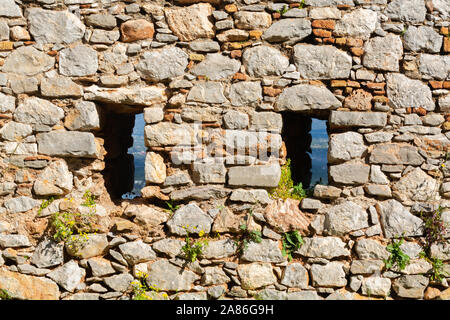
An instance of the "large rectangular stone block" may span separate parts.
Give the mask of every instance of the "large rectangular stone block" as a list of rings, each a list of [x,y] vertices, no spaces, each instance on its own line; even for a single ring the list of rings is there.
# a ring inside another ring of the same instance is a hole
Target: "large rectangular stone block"
[[[332,111],[330,115],[329,121],[332,128],[339,127],[382,127],[386,125],[387,121],[387,114],[382,112],[359,112],[337,111]]]
[[[98,150],[94,135],[88,132],[68,131],[53,131],[46,133],[41,133],[36,135],[38,146],[38,153],[52,156],[73,157],[98,158]]]
[[[281,171],[279,164],[270,164],[272,165],[248,166],[239,166],[230,168],[228,172],[228,185],[246,186],[267,187],[277,187],[280,179]]]

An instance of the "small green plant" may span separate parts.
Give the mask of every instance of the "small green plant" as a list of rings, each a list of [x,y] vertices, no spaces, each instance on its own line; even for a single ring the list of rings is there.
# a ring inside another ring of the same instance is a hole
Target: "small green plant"
[[[405,26],[402,31],[401,34],[402,37],[406,32],[407,30],[407,26]]]
[[[281,175],[279,183],[277,188],[272,189],[270,193],[271,197],[277,199],[282,199],[284,200],[288,198],[299,200],[301,200],[307,196],[307,190],[304,189],[302,183],[294,186],[294,183],[292,179],[291,167],[291,160],[287,159],[285,164],[281,168]]]
[[[95,199],[96,201],[96,197],[92,194],[92,192],[88,190],[86,190],[83,196],[84,202],[80,205],[85,206],[91,208],[95,206],[96,204]]]
[[[247,248],[250,242],[261,243],[262,239],[261,235],[262,236],[260,231],[256,230],[249,230],[248,225],[247,223],[244,223],[239,226],[239,228],[242,232],[240,239],[237,243],[239,253],[243,253]],[[248,218],[247,216],[247,221],[249,220],[252,215],[252,209],[250,209],[249,214]]]
[[[421,217],[424,221],[424,231],[425,241],[424,250],[428,257],[430,257],[430,253],[431,247],[434,243],[439,243],[445,241],[444,237],[446,233],[446,226],[441,216],[442,212],[442,207],[440,206],[429,215],[426,215],[421,212]]]
[[[180,208],[180,205],[175,205],[172,199],[171,201],[167,201],[165,202],[168,207],[168,209],[166,209],[167,213],[168,211],[170,215],[173,215],[174,212]]]
[[[200,239],[196,241],[193,241],[190,236],[188,229],[189,226],[184,227],[184,228],[186,232],[185,243],[182,249],[186,257],[186,259],[192,262],[195,262],[208,244],[208,243],[207,239],[203,239],[203,238],[205,234],[203,230],[200,231],[199,234]],[[194,229],[196,228],[195,226]]]
[[[135,300],[153,300],[153,298],[147,294],[151,291],[157,293],[161,290],[160,289],[154,286],[149,286],[146,281],[147,277],[148,279],[148,274],[143,272],[138,272],[137,274],[138,280],[131,282],[133,294],[132,299]],[[168,298],[167,294],[165,292],[163,295],[164,298]]]
[[[289,261],[293,260],[292,259],[292,253],[299,249],[303,244],[304,242],[300,234],[297,230],[293,230],[295,231],[286,232],[283,234],[282,241],[282,255],[287,256]]]
[[[12,297],[6,289],[0,289],[0,300],[10,300],[14,299]]]
[[[290,10],[290,9],[287,5],[283,5],[282,9],[277,10],[275,11],[281,15],[285,14],[286,12]]]
[[[423,251],[419,253],[420,258],[424,259],[432,265],[430,280],[438,282],[442,282],[449,274],[444,271],[444,264],[442,260],[438,258],[430,258],[425,251]]]
[[[392,241],[386,248],[389,253],[390,251],[390,255],[389,258],[384,260],[385,266],[387,270],[389,270],[394,267],[398,267],[399,270],[403,270],[408,265],[410,261],[410,257],[406,254],[404,253],[400,247],[403,244],[404,240],[402,237],[399,241],[395,241],[394,238]]]
[[[38,215],[39,216],[45,208],[46,208],[55,200],[55,196],[54,198],[53,196],[48,199],[44,199],[41,204],[39,208],[37,213]]]

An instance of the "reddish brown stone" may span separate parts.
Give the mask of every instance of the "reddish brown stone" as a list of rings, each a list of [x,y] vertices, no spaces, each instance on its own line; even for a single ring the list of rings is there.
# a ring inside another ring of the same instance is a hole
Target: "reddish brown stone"
[[[415,113],[422,116],[425,116],[427,113],[426,109],[425,109],[421,107],[417,108],[414,108],[413,111]]]
[[[333,38],[324,38],[323,41],[324,43],[328,43],[333,44],[335,43],[335,39]]]
[[[381,83],[369,82],[365,85],[370,89],[375,90],[384,90],[385,84],[384,82]]]
[[[322,29],[313,29],[313,34],[318,37],[327,38],[331,37],[332,34],[331,31],[326,30]]]
[[[350,49],[353,55],[358,56],[358,57],[363,55],[364,54],[364,50],[361,48],[355,47],[353,47]]]
[[[0,41],[0,51],[8,51],[13,50],[13,42],[9,41]]]
[[[251,39],[258,39],[262,36],[263,32],[260,30],[251,30],[250,32],[249,30],[249,35]]]
[[[272,13],[272,18],[275,19],[279,19],[281,16],[281,14],[277,12],[273,12],[275,13]]]
[[[450,89],[450,81],[444,81],[443,86],[444,89]]]
[[[360,89],[354,91],[351,95],[345,98],[344,103],[344,107],[348,108],[352,110],[362,111],[366,111],[371,110],[372,106],[371,104],[372,96],[370,93]]]
[[[445,37],[444,39],[444,43],[443,48],[444,52],[449,53],[450,53],[450,39],[449,37]]]
[[[362,47],[364,42],[363,41],[362,39],[351,38],[347,38],[346,45],[352,47]]]
[[[120,28],[122,36],[121,40],[124,42],[130,42],[152,38],[154,34],[154,27],[152,23],[146,20],[142,19],[138,19],[136,20],[131,20],[126,22],[122,24]]]
[[[426,300],[430,300],[434,299],[440,295],[440,293],[441,293],[439,289],[431,287],[428,287],[425,292],[424,295],[424,299]]]
[[[379,102],[385,104],[386,104],[390,101],[389,100],[386,96],[374,96],[373,98],[373,102]]]
[[[331,80],[331,87],[346,87],[347,85],[347,81],[345,80]]]
[[[248,78],[247,77],[245,74],[241,73],[237,72],[239,73],[234,74],[233,79],[234,80],[240,80],[244,81]]]
[[[443,81],[439,81],[431,80],[429,82],[430,86],[434,89],[442,89],[443,87],[444,82]]]
[[[347,86],[356,88],[360,88],[361,87],[360,83],[356,81],[348,80],[347,82]]]
[[[377,95],[386,95],[386,91],[384,90],[376,90],[372,92],[374,93],[372,94]]]
[[[270,87],[263,87],[263,91],[264,95],[266,95],[271,97],[275,97],[282,93],[282,89]]]
[[[347,41],[347,38],[336,38],[335,44],[336,43],[338,45],[345,45]]]
[[[323,39],[321,38],[314,38],[314,40],[318,43],[323,43]]]
[[[440,32],[442,35],[448,35],[450,31],[449,27],[443,27],[445,26],[441,27]]]
[[[312,25],[313,28],[326,29],[333,30],[335,27],[335,21],[333,20],[314,20],[311,25]]]
[[[240,58],[242,55],[242,51],[240,50],[232,50],[230,53],[230,57],[233,58]]]
[[[228,4],[227,6],[226,4],[224,8],[227,13],[233,13],[238,11],[238,9],[236,5],[234,4]]]

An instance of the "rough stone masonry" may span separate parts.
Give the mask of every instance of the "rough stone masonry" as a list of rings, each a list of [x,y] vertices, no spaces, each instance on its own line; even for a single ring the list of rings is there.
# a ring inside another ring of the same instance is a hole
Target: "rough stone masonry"
[[[255,0],[15,0],[0,0],[0,289],[10,297],[21,299],[133,299],[132,283],[146,273],[146,282],[160,290],[147,293],[154,299],[449,299],[450,255],[450,175],[448,159],[450,131],[450,0],[317,0],[270,2]],[[328,163],[329,185],[315,185],[313,195],[300,201],[272,199],[269,191],[278,185],[287,150],[282,136],[283,116],[298,114],[327,120],[329,138]],[[144,113],[146,146],[145,181],[142,197],[131,200],[118,199],[130,175],[127,154],[136,113]],[[54,240],[52,218],[65,212],[95,218],[78,244]],[[425,217],[441,206],[441,220],[448,226],[443,241],[431,244],[429,260],[420,257],[424,245]],[[412,259],[405,269],[386,269],[387,245],[397,237],[405,238],[401,248]],[[195,242],[199,233],[206,233],[209,242],[195,262],[188,262],[182,249],[188,232]],[[289,261],[281,250],[283,233],[295,230],[302,232],[304,242]],[[261,242],[249,242],[245,250],[238,250],[244,222],[248,229],[262,232]],[[442,282],[432,279],[432,258],[444,261]],[[87,206],[88,194],[96,203]]]

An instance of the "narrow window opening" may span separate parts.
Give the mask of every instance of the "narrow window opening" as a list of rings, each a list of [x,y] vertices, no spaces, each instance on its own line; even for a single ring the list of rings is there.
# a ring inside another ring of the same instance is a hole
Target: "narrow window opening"
[[[327,121],[314,118],[300,114],[287,112],[282,114],[283,118],[283,124],[282,137],[286,147],[287,158],[291,160],[291,172],[294,185],[301,183],[305,189],[313,186],[317,183],[328,185],[328,163],[327,158],[328,144]]]
[[[104,180],[105,186],[112,200],[131,199],[140,196],[140,190],[145,185],[144,170],[145,155],[143,114],[129,113],[115,113],[105,108],[105,113],[103,119],[102,131],[98,134],[104,139],[104,146],[106,151],[105,160],[105,168],[102,172]]]

